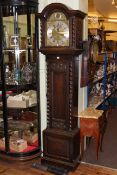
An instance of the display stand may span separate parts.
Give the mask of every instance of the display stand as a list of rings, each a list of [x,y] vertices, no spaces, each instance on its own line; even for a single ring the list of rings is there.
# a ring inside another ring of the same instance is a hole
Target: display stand
[[[41,154],[41,145],[40,122],[40,112],[39,91],[38,54],[36,53],[35,36],[35,13],[37,13],[38,7],[38,1],[36,0],[23,1],[17,0],[0,0],[0,37],[1,35],[0,44],[0,73],[1,71],[0,80],[1,81],[0,88],[0,144],[0,153],[2,158],[2,156],[11,160],[27,160],[36,157]]]

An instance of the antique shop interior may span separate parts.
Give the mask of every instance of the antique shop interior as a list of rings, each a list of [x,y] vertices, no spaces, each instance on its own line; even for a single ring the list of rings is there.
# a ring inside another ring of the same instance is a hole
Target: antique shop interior
[[[73,170],[81,163],[87,163],[117,169],[117,155],[116,151],[117,139],[116,140],[117,129],[116,125],[117,121],[116,117],[117,107],[117,94],[116,90],[117,82],[117,0],[105,0],[104,2],[100,0],[74,0],[73,2],[68,0],[18,0],[0,0],[0,80],[0,154],[1,160],[16,162],[31,162],[30,167],[45,170],[59,175],[65,174],[69,171]]]

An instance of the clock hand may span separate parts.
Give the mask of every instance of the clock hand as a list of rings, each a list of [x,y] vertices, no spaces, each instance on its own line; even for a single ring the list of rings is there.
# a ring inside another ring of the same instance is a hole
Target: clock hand
[[[57,33],[64,34],[68,34],[70,32],[66,32],[62,31],[64,32],[60,31]]]

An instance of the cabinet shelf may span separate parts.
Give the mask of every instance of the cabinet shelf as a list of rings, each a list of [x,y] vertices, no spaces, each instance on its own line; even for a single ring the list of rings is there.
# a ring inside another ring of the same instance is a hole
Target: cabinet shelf
[[[13,53],[17,52],[20,53],[28,51],[30,49],[30,51],[34,51],[36,49],[27,48],[28,49],[23,49],[17,48],[19,49],[15,48],[17,49],[13,48],[15,49],[4,49],[3,52],[6,53],[12,52]]]
[[[116,74],[117,73],[117,69],[116,71],[114,71],[107,73],[107,76],[109,76],[113,74]]]
[[[114,54],[110,53],[105,53],[104,55],[104,53],[102,54],[104,58],[103,57],[104,62],[101,62],[100,66],[98,68],[95,73],[97,75],[94,75],[94,80],[89,82],[88,89],[88,105],[96,108],[102,104],[107,100],[115,93],[117,84],[116,82],[117,80],[117,59],[115,56],[114,58]],[[109,58],[110,54],[113,55],[113,58],[112,56],[110,60]],[[99,79],[95,79],[95,77],[98,77],[97,73],[98,75],[99,73]],[[104,75],[101,77],[100,79],[100,75]]]
[[[100,105],[104,103],[104,101],[108,100],[115,92],[117,90],[112,91],[114,92],[107,94],[109,95],[106,95],[104,99],[104,97],[94,96],[90,98],[93,98],[89,100],[90,102],[89,101],[89,106],[93,106],[95,108],[99,107]]]
[[[19,53],[22,52],[26,51],[26,49],[4,49],[3,52],[12,52],[19,51]]]
[[[94,84],[100,81],[103,81],[101,80],[105,77],[100,77],[102,78],[97,78],[96,80],[95,77],[93,81],[90,81],[90,84],[92,82]],[[112,74],[116,74],[117,72],[117,71],[115,71],[107,73],[107,76],[111,76]]]
[[[35,141],[32,145],[27,145],[27,147],[25,149],[22,148],[22,149],[17,147],[17,146],[14,146],[14,149],[12,148],[12,149],[10,149],[9,153],[17,153],[20,152],[20,153],[27,153],[27,152],[31,152],[38,149],[38,140]],[[4,143],[1,142],[3,144],[3,146],[0,146],[0,150],[4,151],[5,150]],[[20,151],[20,149],[22,150]],[[14,150],[14,149],[16,149]]]
[[[93,80],[93,84],[98,83],[96,82],[102,81],[103,77],[99,78]]]
[[[28,109],[33,108],[37,106],[37,104],[35,104],[31,106],[21,107],[16,106],[18,107],[11,106],[13,107],[9,106],[11,107],[8,106],[9,109]],[[19,105],[19,102],[18,103]]]
[[[36,85],[36,83],[20,83],[18,84],[6,84],[7,88],[14,88],[12,87],[16,88],[19,87],[23,89],[25,89],[30,88],[31,90],[31,86],[33,89]]]

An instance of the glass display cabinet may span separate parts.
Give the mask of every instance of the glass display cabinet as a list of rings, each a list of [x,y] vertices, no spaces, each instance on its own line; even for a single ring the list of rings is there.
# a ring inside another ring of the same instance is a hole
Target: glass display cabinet
[[[0,38],[1,36],[0,43],[0,154],[7,157],[9,156],[14,159],[15,158],[21,160],[29,159],[35,157],[40,154],[40,147],[41,143],[40,132],[40,118],[39,111],[40,113],[39,100],[39,85],[38,62],[38,54],[36,54],[35,29],[35,14],[38,10],[38,0],[0,0]]]

